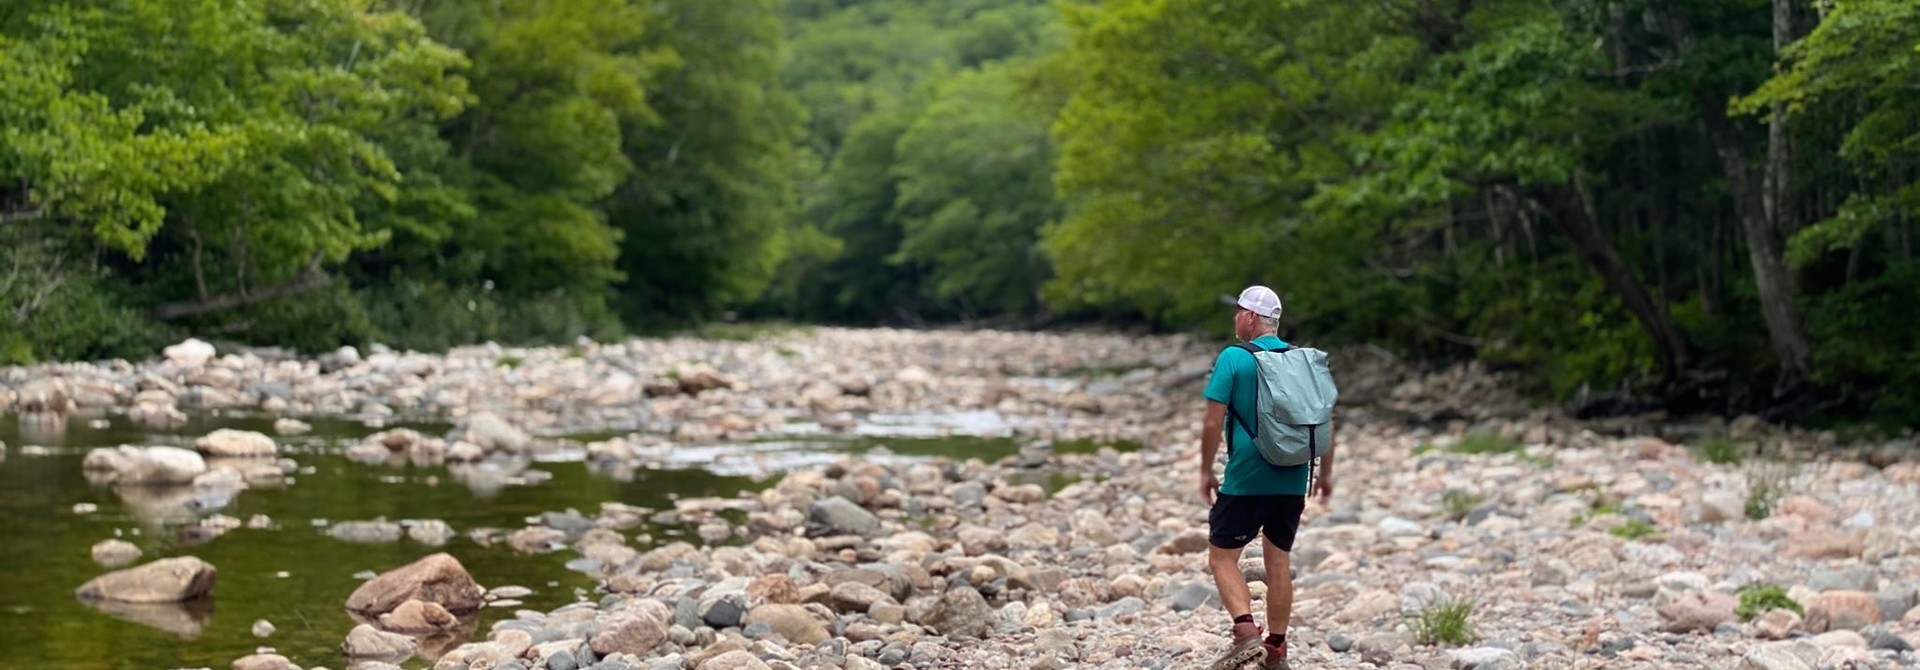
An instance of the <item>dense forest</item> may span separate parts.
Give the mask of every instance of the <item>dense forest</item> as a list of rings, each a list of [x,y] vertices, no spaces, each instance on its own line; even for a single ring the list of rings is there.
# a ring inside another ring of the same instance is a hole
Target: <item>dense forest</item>
[[[737,317],[839,324],[1045,326],[1099,321],[1215,331],[1225,327],[1218,296],[1254,282],[1273,284],[1288,302],[1287,334],[1316,344],[1371,343],[1416,361],[1478,360],[1527,371],[1539,394],[1594,410],[1764,411],[1796,420],[1920,418],[1920,272],[1913,245],[1920,198],[1920,6],[1908,0],[1381,0],[1351,4],[1280,0],[175,0],[13,0],[0,7],[0,363],[145,355],[183,335],[312,351],[373,341],[425,350],[484,340],[535,343],[648,332]]]

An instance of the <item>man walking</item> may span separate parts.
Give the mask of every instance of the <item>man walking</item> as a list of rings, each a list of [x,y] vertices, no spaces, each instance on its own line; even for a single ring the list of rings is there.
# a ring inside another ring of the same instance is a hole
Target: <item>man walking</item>
[[[1232,617],[1232,647],[1210,667],[1214,670],[1231,670],[1258,660],[1266,670],[1287,669],[1287,635],[1293,601],[1290,556],[1309,489],[1324,502],[1333,492],[1334,441],[1331,422],[1327,427],[1327,441],[1315,473],[1313,463],[1288,467],[1272,466],[1257,450],[1249,426],[1257,425],[1258,364],[1253,354],[1237,345],[1220,352],[1204,392],[1207,404],[1202,436],[1199,490],[1204,501],[1211,506],[1208,559],[1223,606]],[[1282,306],[1277,294],[1266,286],[1253,286],[1240,293],[1234,318],[1235,338],[1266,352],[1290,347],[1276,335]],[[1256,535],[1264,536],[1262,548],[1268,586],[1266,612],[1272,632],[1263,639],[1261,627],[1253,620],[1250,588],[1238,565],[1241,553]],[[1229,440],[1223,483],[1216,479],[1213,468],[1224,436]]]

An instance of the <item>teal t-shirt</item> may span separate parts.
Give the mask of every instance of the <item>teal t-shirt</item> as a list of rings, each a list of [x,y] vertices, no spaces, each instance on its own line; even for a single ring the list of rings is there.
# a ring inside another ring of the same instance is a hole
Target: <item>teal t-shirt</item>
[[[1272,465],[1259,455],[1251,436],[1234,417],[1235,413],[1246,422],[1254,422],[1257,403],[1257,364],[1252,354],[1237,347],[1228,347],[1219,354],[1203,394],[1206,400],[1228,404],[1229,412],[1226,422],[1226,436],[1231,446],[1226,455],[1227,461],[1220,492],[1230,495],[1306,495],[1309,483],[1309,465],[1282,467]],[[1283,348],[1290,345],[1275,336],[1269,335],[1256,338],[1251,344],[1266,350]]]

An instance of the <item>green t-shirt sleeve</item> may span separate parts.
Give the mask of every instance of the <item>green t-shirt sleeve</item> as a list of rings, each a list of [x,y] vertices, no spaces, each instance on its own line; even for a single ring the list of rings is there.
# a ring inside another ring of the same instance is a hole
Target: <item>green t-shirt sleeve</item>
[[[1246,355],[1244,351],[1233,348],[1226,348],[1217,357],[1203,395],[1206,400],[1227,404],[1231,402],[1234,376],[1237,369],[1233,355],[1237,352],[1242,355]]]

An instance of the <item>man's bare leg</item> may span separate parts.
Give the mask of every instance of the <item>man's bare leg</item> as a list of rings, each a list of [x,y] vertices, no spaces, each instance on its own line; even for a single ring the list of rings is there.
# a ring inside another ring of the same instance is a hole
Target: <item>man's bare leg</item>
[[[1285,635],[1289,626],[1294,597],[1293,582],[1290,570],[1290,553],[1281,549],[1270,540],[1263,540],[1263,560],[1266,570],[1267,593],[1266,602],[1268,628],[1272,634]]]
[[[1245,578],[1238,565],[1243,549],[1226,549],[1210,545],[1208,549],[1210,566],[1223,608],[1234,618],[1251,613],[1251,597],[1250,590]]]

